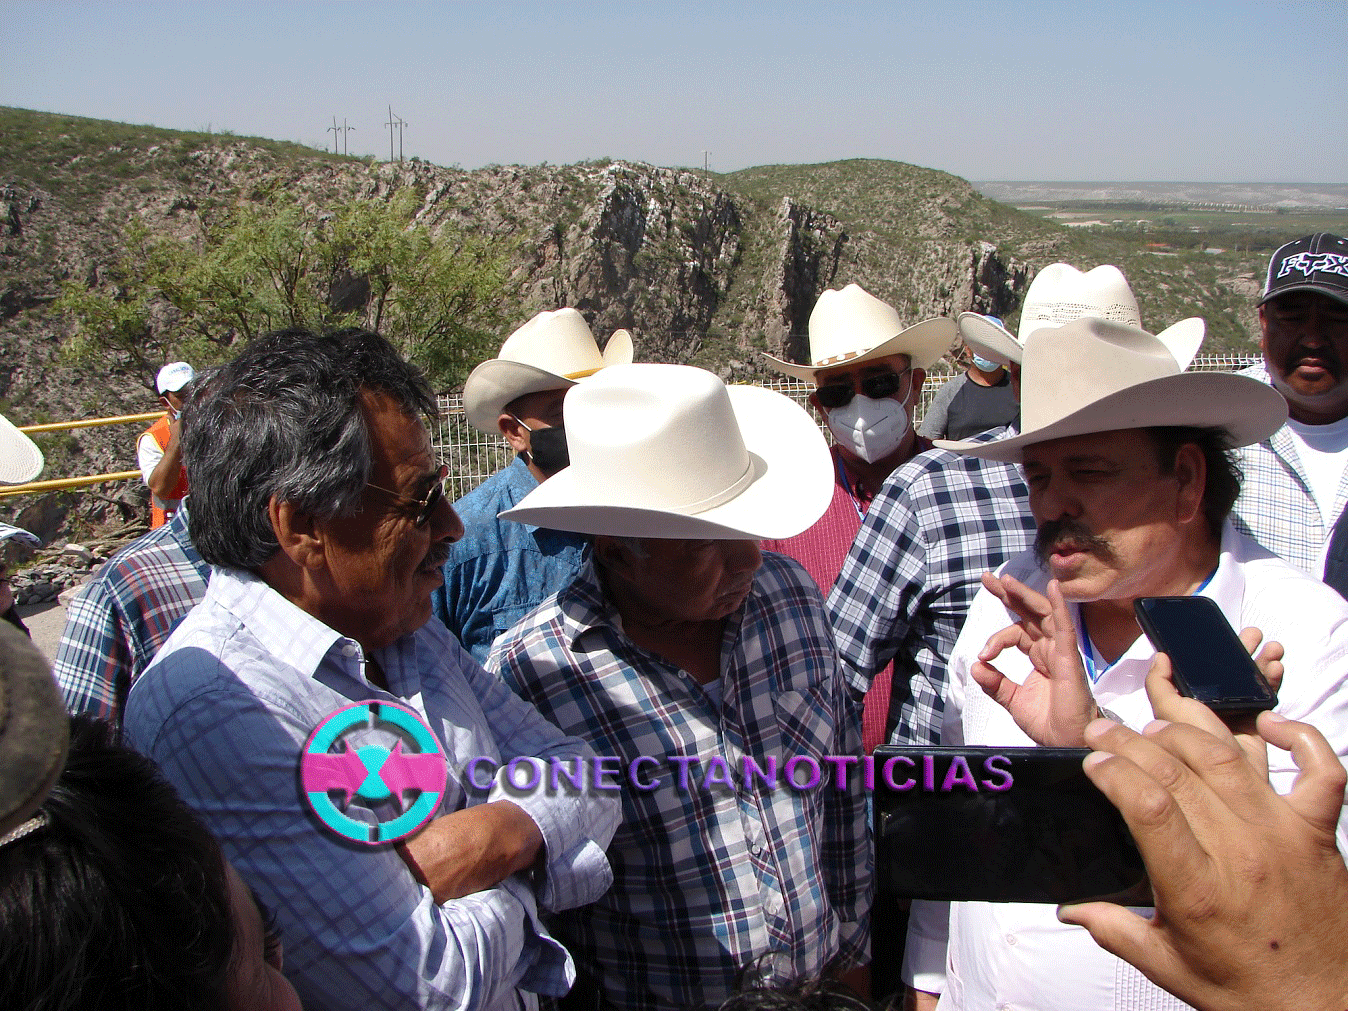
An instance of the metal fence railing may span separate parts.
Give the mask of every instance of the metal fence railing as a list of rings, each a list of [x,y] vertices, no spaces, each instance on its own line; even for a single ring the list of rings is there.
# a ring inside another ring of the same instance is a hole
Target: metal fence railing
[[[458,393],[438,397],[440,414],[433,439],[438,458],[450,468],[451,492],[456,499],[474,488],[493,473],[511,462],[514,454],[501,436],[481,433],[468,424],[463,415],[462,400]],[[1197,356],[1189,368],[1194,371],[1235,371],[1260,363],[1260,356],[1230,354]],[[914,416],[914,424],[919,425],[939,387],[959,373],[939,364],[928,373]],[[784,378],[760,384],[765,388],[785,394],[805,407],[812,385],[795,379]],[[821,424],[827,438],[827,428]]]

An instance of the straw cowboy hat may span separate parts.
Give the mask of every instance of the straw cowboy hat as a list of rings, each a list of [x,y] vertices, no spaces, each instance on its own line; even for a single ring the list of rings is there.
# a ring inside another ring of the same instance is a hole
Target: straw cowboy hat
[[[986,459],[1019,462],[1024,446],[1077,435],[1160,426],[1225,427],[1237,447],[1261,441],[1282,426],[1287,417],[1287,404],[1275,389],[1253,378],[1222,372],[1185,372],[1165,342],[1135,326],[1086,316],[1059,327],[1042,328],[1031,333],[1025,342],[1021,383],[1021,435],[985,443],[936,441],[935,446]]]
[[[822,516],[832,496],[832,462],[822,433],[804,409],[786,396],[754,386],[727,386],[711,372],[689,366],[657,364],[611,366],[567,395],[564,412],[571,463],[500,516],[550,529],[615,536],[712,539],[783,538],[802,532]]]
[[[0,483],[23,484],[36,478],[43,468],[45,460],[41,451],[26,434],[20,431],[4,417],[0,415]]]
[[[1055,263],[1047,266],[1038,273],[1027,290],[1016,337],[986,316],[971,312],[961,313],[957,320],[960,337],[974,353],[1004,365],[1019,364],[1025,339],[1037,329],[1059,326],[1083,317],[1093,317],[1141,327],[1141,319],[1137,301],[1124,275],[1114,265],[1100,265],[1084,273],[1065,263]],[[1205,336],[1205,321],[1195,317],[1178,322],[1157,335],[1170,346],[1182,368],[1187,368]]]
[[[66,752],[69,722],[60,691],[45,659],[27,637],[6,622],[0,622],[0,835],[10,832],[26,820],[37,808],[60,773]]]
[[[601,354],[591,330],[580,313],[573,307],[538,313],[508,337],[496,358],[479,364],[464,383],[463,398],[465,416],[472,426],[490,434],[498,433],[498,419],[506,405],[517,398],[532,393],[566,388],[608,366],[630,363],[634,355],[630,332],[623,329],[615,331]]]
[[[827,289],[820,296],[811,314],[808,326],[811,363],[804,366],[763,354],[780,372],[814,383],[816,371],[845,365],[853,365],[889,355],[904,354],[910,356],[912,368],[928,369],[948,350],[956,335],[955,323],[945,317],[929,319],[905,328],[896,310],[855,284],[850,284],[840,290]]]

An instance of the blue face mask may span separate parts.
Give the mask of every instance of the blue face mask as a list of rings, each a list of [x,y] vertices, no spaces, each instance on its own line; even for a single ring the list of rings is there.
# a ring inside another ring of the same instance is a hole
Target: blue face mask
[[[983,372],[992,372],[1002,367],[1000,363],[992,361],[973,353],[972,360],[974,365]]]

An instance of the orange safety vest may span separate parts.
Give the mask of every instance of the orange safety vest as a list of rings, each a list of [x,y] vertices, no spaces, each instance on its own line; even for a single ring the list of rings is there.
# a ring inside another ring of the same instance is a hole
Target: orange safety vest
[[[180,467],[180,473],[167,501],[172,502],[172,508],[165,510],[155,504],[155,496],[151,493],[152,518],[151,529],[163,526],[176,510],[176,503],[188,493],[186,469]],[[161,450],[166,450],[171,437],[168,419],[166,414],[144,433],[153,437]]]

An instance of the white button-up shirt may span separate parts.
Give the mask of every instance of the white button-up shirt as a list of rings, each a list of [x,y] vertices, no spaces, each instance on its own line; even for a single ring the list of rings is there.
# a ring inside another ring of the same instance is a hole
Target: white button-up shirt
[[[939,1009],[1035,1008],[1039,1011],[1137,1011],[1188,1007],[1147,981],[1138,970],[1098,947],[1085,929],[1058,922],[1053,904],[914,902],[903,977],[920,990],[943,993]],[[1285,674],[1276,711],[1288,718],[1314,724],[1342,757],[1348,753],[1348,602],[1324,584],[1308,576],[1227,525],[1223,531],[1218,569],[1200,593],[1215,600],[1236,630],[1253,625],[1285,647]],[[970,668],[989,637],[1016,619],[988,590],[979,591],[953,652],[942,742],[948,745],[1033,745],[1004,708],[987,696],[972,678]],[[1154,716],[1143,687],[1155,650],[1142,634],[1117,662],[1100,672],[1092,690],[1099,705],[1139,732]],[[1011,560],[1001,569],[1043,593],[1049,577],[1031,550]],[[1288,752],[1269,747],[1270,782],[1281,793],[1288,793],[1298,772]],[[1028,657],[1013,648],[999,655],[997,668],[1019,683],[1031,670]],[[1338,834],[1340,849],[1348,852],[1348,819],[1341,817]],[[1077,607],[1069,605],[1078,624]]]

